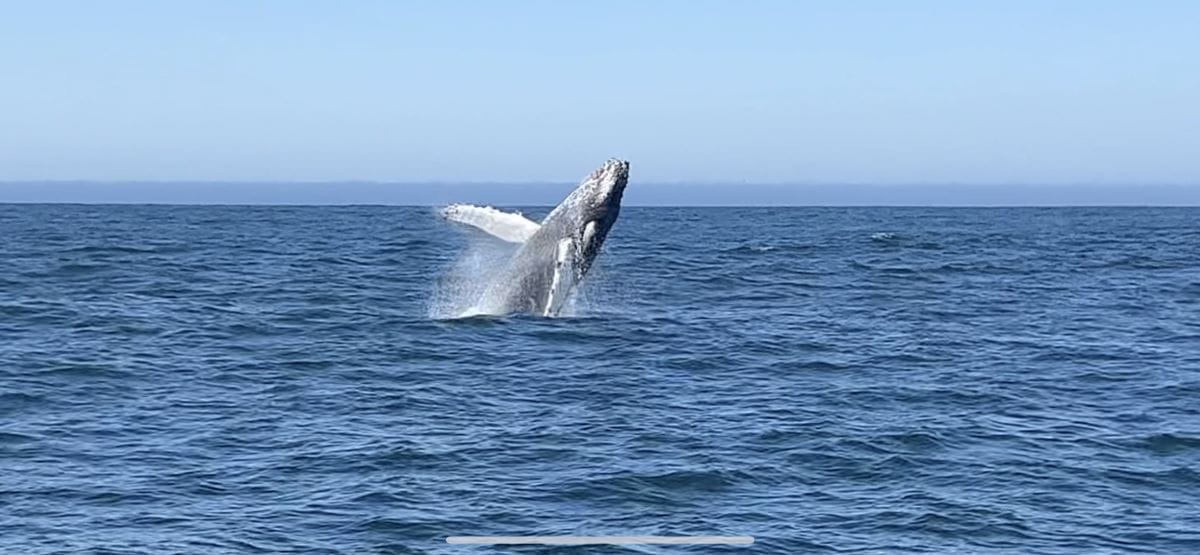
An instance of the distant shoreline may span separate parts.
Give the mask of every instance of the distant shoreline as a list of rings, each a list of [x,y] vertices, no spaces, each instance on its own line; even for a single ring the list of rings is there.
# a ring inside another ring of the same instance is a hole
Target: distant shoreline
[[[127,182],[46,181],[40,182],[0,182],[0,204],[111,204],[340,206],[351,205],[434,206],[462,202],[506,206],[539,206],[556,204],[575,185],[570,183],[398,183],[352,182],[289,183],[275,182]],[[1000,185],[727,184],[631,183],[626,193],[625,206],[829,206],[1000,207],[1200,206],[1200,185]]]

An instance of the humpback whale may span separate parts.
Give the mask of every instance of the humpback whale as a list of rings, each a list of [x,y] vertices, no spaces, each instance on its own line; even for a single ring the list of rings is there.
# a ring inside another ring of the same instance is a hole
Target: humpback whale
[[[592,173],[538,224],[517,213],[503,212],[494,208],[460,204],[450,205],[442,210],[442,216],[447,220],[474,227],[502,240],[521,244],[515,254],[489,281],[480,299],[462,315],[528,313],[544,316],[555,316],[561,311],[569,295],[579,284],[590,269],[618,215],[622,196],[628,179],[629,162],[612,158]]]

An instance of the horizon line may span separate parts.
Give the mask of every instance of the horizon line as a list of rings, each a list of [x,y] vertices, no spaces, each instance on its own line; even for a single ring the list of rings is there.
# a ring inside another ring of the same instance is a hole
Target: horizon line
[[[54,185],[70,185],[89,184],[110,186],[117,185],[175,184],[182,185],[421,185],[486,186],[490,185],[511,186],[544,186],[577,185],[578,181],[532,180],[461,180],[441,179],[419,180],[329,179],[321,180],[294,180],[278,179],[266,180],[244,179],[96,179],[80,178],[76,179],[14,179],[0,180],[0,187],[7,186],[39,184]],[[1095,187],[1100,188],[1123,187],[1200,187],[1200,181],[1175,182],[1171,181],[1132,181],[1110,182],[1084,181],[1004,181],[984,182],[962,181],[893,181],[881,182],[859,181],[753,181],[719,180],[638,180],[639,185],[656,186],[784,186],[817,187],[844,186],[851,187]]]
[[[0,183],[0,203],[222,205],[319,205],[440,206],[459,202],[497,206],[537,206],[557,204],[574,184],[545,182],[520,184],[488,183],[391,184],[379,182],[103,182],[72,181],[68,182],[24,182]],[[623,201],[626,206],[951,206],[981,207],[998,206],[1183,206],[1200,205],[1200,187],[1183,185],[1084,185],[1048,184],[1044,185],[860,184],[765,184],[665,183],[641,182],[627,187]]]
[[[995,209],[1026,208],[1030,209],[1075,208],[1200,208],[1200,202],[1192,204],[1135,204],[1131,203],[1093,204],[901,204],[840,204],[836,203],[814,204],[777,203],[773,204],[723,204],[719,203],[693,204],[624,203],[622,208],[841,208],[937,208],[960,209]],[[179,207],[228,207],[232,208],[277,207],[343,208],[366,207],[423,208],[436,208],[447,205],[444,203],[374,203],[352,202],[343,203],[267,202],[254,203],[208,202],[163,202],[147,201],[143,202],[81,201],[12,201],[0,200],[0,206],[83,206],[106,207],[110,206]],[[488,206],[526,208],[554,208],[556,203],[479,203]]]

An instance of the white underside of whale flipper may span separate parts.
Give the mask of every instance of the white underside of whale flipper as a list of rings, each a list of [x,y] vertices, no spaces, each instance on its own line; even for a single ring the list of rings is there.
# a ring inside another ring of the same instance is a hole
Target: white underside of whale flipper
[[[574,243],[569,237],[561,240],[557,246],[554,273],[548,293],[548,298],[542,316],[554,316],[558,314],[570,293],[574,279],[575,248]]]
[[[491,207],[485,207],[463,204],[453,204],[442,209],[441,214],[445,219],[471,226],[502,240],[515,243],[523,243],[540,229],[540,225],[517,213],[504,212]]]

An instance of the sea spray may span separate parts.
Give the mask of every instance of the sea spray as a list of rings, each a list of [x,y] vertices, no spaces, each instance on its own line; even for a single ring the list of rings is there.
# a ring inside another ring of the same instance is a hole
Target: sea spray
[[[519,246],[501,241],[476,233],[468,233],[466,246],[453,263],[449,265],[435,284],[430,300],[428,314],[431,319],[449,319],[458,318],[470,313],[483,296],[490,282],[508,262]]]
[[[465,247],[435,282],[428,306],[428,317],[439,320],[454,319],[489,313],[484,297],[490,284],[501,272],[519,246],[476,233],[468,233]],[[621,285],[621,281],[601,264],[597,264],[589,272],[588,279],[573,291],[557,317],[578,317],[588,313],[620,311],[627,293]]]

